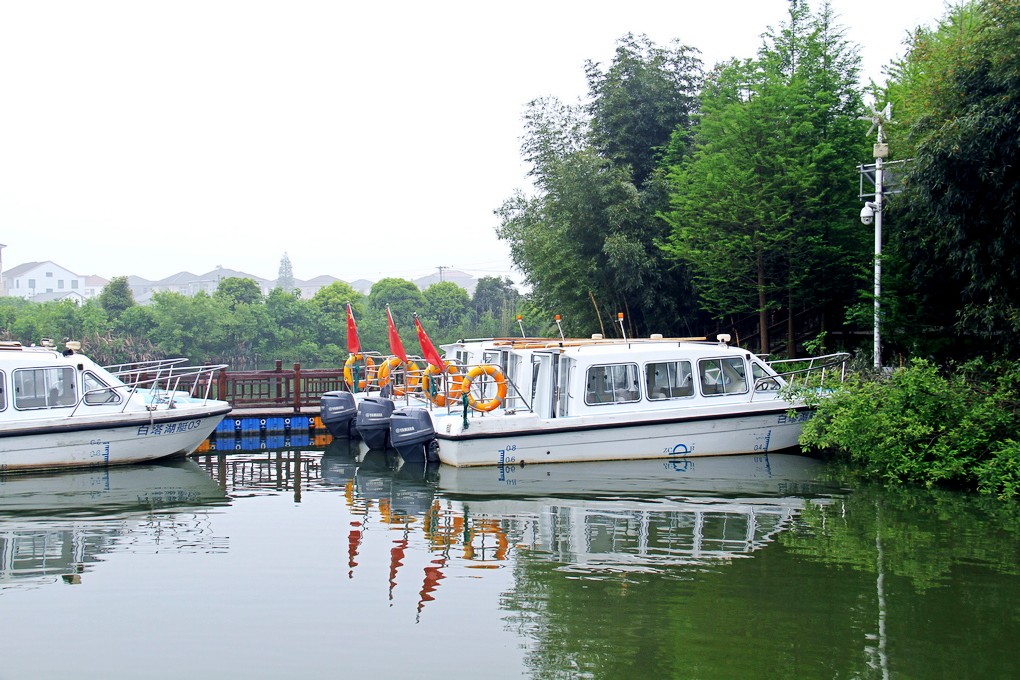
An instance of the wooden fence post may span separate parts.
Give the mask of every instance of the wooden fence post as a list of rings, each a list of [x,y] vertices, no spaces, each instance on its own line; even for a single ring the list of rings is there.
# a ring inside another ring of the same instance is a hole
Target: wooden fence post
[[[279,402],[283,396],[282,391],[282,384],[283,380],[282,373],[282,360],[277,359],[275,362],[275,372],[282,375],[278,375],[274,376],[274,381],[275,392],[274,399]]]
[[[300,413],[302,401],[301,369],[301,363],[294,363],[293,367],[294,373],[294,399],[293,404],[295,413]]]

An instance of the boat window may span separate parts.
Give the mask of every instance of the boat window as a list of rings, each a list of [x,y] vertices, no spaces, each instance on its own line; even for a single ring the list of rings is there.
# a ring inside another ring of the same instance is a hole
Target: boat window
[[[778,380],[768,377],[772,375],[760,362],[753,361],[751,365],[752,367],[752,376],[755,382],[755,389],[758,391],[773,391],[781,389]],[[763,378],[769,379],[758,381]]]
[[[49,408],[73,406],[77,403],[75,388],[76,377],[73,367],[49,367],[51,368],[16,369],[13,373],[15,392],[14,404],[17,409]]]
[[[637,401],[640,395],[638,386],[639,372],[636,364],[617,364],[611,365],[593,366],[587,370],[585,402],[590,405],[622,403]]]
[[[661,400],[694,396],[694,390],[691,361],[678,361],[646,364],[645,368],[646,376],[646,392],[650,400]]]
[[[0,371],[0,410],[6,409],[6,374],[2,371]]]
[[[746,393],[748,389],[745,373],[745,365],[742,358],[716,358],[716,359],[699,360],[699,372],[703,394],[707,396],[730,394]]]
[[[104,389],[109,387],[107,383],[91,372],[88,372],[84,375],[85,403],[91,405],[113,403],[119,403],[121,399],[120,395],[113,389]]]

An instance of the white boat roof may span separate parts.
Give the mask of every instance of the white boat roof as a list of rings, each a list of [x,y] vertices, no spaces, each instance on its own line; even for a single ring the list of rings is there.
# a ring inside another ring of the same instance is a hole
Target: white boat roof
[[[590,360],[631,360],[650,361],[658,359],[674,359],[680,356],[693,359],[712,357],[736,356],[754,358],[754,352],[719,342],[708,342],[687,338],[656,338],[633,339],[596,339],[498,338],[479,340],[469,340],[442,345],[447,352],[462,351],[560,351],[564,354]]]
[[[54,348],[42,346],[24,346],[16,342],[0,342],[0,365],[9,365],[13,366],[34,365],[63,361],[67,358]],[[82,357],[76,353],[76,357]]]

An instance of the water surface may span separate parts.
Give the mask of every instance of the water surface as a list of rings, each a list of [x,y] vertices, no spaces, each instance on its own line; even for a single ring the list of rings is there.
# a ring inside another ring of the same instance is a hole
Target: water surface
[[[1020,640],[1018,570],[1020,521],[999,503],[967,494],[858,486],[839,479],[820,461],[790,455],[467,469],[402,466],[393,454],[359,451],[340,441],[322,449],[210,454],[180,463],[0,478],[0,678],[322,678],[351,677],[496,678],[500,677],[855,678],[1019,677],[1013,646]]]

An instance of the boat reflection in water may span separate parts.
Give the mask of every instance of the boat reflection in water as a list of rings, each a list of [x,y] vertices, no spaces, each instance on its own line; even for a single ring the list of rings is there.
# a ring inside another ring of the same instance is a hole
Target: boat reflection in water
[[[371,450],[360,440],[336,439],[319,451],[299,450],[204,454],[197,459],[233,498],[288,493],[300,504],[307,494],[342,493],[344,511],[339,518],[346,554],[342,569],[348,579],[372,584],[372,572],[388,565],[388,597],[413,596],[419,611],[437,597],[442,580],[453,574],[475,574],[462,570],[497,569],[525,561],[546,560],[564,571],[595,577],[607,573],[647,572],[724,562],[752,555],[793,524],[799,512],[809,503],[826,504],[843,490],[819,480],[825,464],[812,458],[786,454],[591,462],[520,466],[464,467],[405,462],[393,450]]]
[[[534,466],[503,466],[496,468],[441,468],[437,490],[450,512],[468,519],[480,545],[470,547],[470,554],[498,560],[513,550],[545,555],[567,571],[592,572],[648,571],[667,566],[705,563],[749,556],[789,526],[806,503],[828,503],[834,489],[818,480],[824,463],[798,455],[774,454],[666,460],[603,462]]]
[[[582,575],[657,571],[716,563],[752,556],[790,526],[807,503],[826,504],[843,490],[820,479],[824,463],[804,456],[781,454],[685,459],[462,468],[404,463],[392,452],[366,451],[363,444],[346,440],[329,445],[321,460],[323,485],[343,489],[350,514],[347,575],[353,579],[360,562],[378,564],[386,559],[382,551],[389,550],[390,598],[400,570],[414,580],[419,610],[436,596],[441,581],[457,569],[497,569],[524,560],[554,561],[560,570]]]
[[[49,472],[0,474],[0,589],[14,587],[34,587],[53,582],[76,583],[103,554],[125,549],[136,551],[158,545],[160,550],[182,549],[211,551],[223,548],[202,522],[179,522],[176,515],[184,509],[227,504],[226,494],[194,461],[182,460],[173,462]]]

